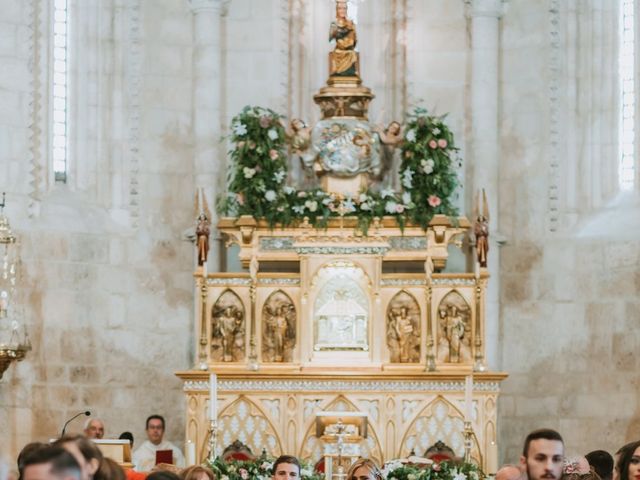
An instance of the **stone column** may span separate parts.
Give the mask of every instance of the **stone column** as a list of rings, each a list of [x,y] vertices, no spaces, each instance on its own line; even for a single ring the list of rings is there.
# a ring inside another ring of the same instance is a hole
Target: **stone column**
[[[217,272],[220,261],[220,245],[219,236],[215,227],[218,219],[215,210],[216,197],[222,192],[225,186],[224,157],[224,149],[220,141],[222,133],[221,114],[221,92],[223,80],[222,50],[221,25],[222,17],[226,14],[227,6],[230,0],[188,0],[194,16],[193,88],[194,174],[194,190],[203,187],[213,216],[209,258],[208,264]]]
[[[476,191],[485,188],[490,209],[490,247],[488,259],[488,269],[491,275],[486,300],[485,342],[486,362],[492,368],[498,368],[498,353],[499,313],[500,265],[498,248],[500,239],[499,226],[499,160],[498,109],[499,45],[499,20],[503,13],[504,0],[465,0],[468,5],[468,13],[471,23],[471,79],[471,121],[472,125],[470,170],[472,185],[468,190],[475,202]]]

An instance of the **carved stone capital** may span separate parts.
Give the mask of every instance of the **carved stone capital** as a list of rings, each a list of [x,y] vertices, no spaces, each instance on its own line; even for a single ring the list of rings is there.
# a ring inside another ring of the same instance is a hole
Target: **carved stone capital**
[[[464,0],[469,8],[467,13],[469,17],[486,17],[501,18],[504,13],[506,4],[507,4],[508,0]]]
[[[198,14],[204,12],[211,11],[221,16],[226,14],[228,5],[231,0],[187,0],[194,14]]]

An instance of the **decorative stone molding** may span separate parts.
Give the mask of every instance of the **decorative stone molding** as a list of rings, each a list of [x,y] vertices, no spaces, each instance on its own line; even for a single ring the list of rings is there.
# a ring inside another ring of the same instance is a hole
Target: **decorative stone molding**
[[[560,107],[559,103],[560,79],[562,66],[561,57],[560,26],[560,18],[561,0],[550,0],[549,9],[549,36],[550,46],[549,65],[550,69],[549,90],[549,141],[550,145],[548,181],[549,179],[548,196],[548,207],[547,224],[549,232],[553,233],[557,231],[559,223],[559,210],[560,206],[559,197],[560,165]]]
[[[465,2],[470,8],[467,14],[471,17],[485,17],[500,18],[504,14],[505,6],[508,0],[465,0]]]
[[[142,52],[141,11],[140,0],[131,0],[128,9],[128,47],[126,57],[126,79],[128,100],[127,105],[128,127],[127,138],[128,149],[127,153],[129,172],[129,210],[132,228],[137,228],[139,224],[139,176],[141,155],[140,150],[141,99],[142,71],[143,56]]]
[[[251,278],[209,278],[206,282],[207,286],[219,286],[232,285],[230,284],[237,285],[245,285],[247,286],[251,285]]]
[[[326,391],[339,392],[395,392],[399,391],[414,392],[463,392],[465,388],[465,381],[440,381],[426,380],[422,381],[408,380],[378,380],[366,381],[322,380],[311,379],[307,380],[218,380],[218,391],[223,392],[293,392],[297,391],[310,392],[322,392]],[[474,382],[473,387],[474,392],[484,392],[495,393],[499,392],[499,382],[491,381],[487,382]],[[183,391],[209,391],[209,382],[205,380],[200,381],[190,380],[184,382]]]
[[[211,11],[215,12],[219,15],[226,15],[227,11],[227,7],[231,0],[188,0],[191,9],[194,14],[198,14],[202,12]]]
[[[426,284],[426,279],[382,279],[380,283],[382,287],[383,286],[421,286]]]
[[[294,241],[293,237],[268,237],[264,238],[260,238],[260,249],[266,251],[292,251],[293,247]]]
[[[29,102],[31,106],[29,128],[30,141],[29,148],[29,182],[28,195],[29,199],[28,214],[31,218],[38,216],[42,187],[45,182],[42,174],[47,171],[43,167],[43,141],[43,132],[49,116],[42,114],[43,104],[43,95],[47,91],[46,80],[49,76],[43,73],[43,61],[46,61],[46,54],[43,58],[42,52],[48,51],[48,45],[43,36],[43,16],[48,17],[43,12],[41,0],[32,0],[26,10],[29,17],[29,26],[31,35],[29,53],[32,78],[29,90]]]

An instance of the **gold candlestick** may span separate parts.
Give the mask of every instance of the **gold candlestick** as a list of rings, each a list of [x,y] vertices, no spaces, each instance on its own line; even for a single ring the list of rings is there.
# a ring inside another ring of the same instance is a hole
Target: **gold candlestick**
[[[209,451],[208,460],[211,465],[216,459],[217,441],[217,420],[210,420],[210,424],[209,433],[210,433],[209,440]]]
[[[465,421],[464,424],[463,436],[464,436],[464,463],[470,463],[471,459],[471,452],[472,444],[474,433],[471,422],[469,421]]]

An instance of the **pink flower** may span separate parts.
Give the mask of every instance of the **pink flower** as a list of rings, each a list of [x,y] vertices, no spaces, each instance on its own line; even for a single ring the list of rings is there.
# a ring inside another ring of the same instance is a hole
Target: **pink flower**
[[[299,191],[297,194],[298,197],[301,198],[305,198],[307,195],[308,194],[304,191]]]
[[[249,149],[255,149],[256,147],[256,146],[255,142],[251,141],[249,141]]]
[[[448,143],[446,139],[439,139],[437,143],[439,147],[443,149],[447,147]]]
[[[242,479],[244,480],[248,480],[249,476],[249,472],[245,469],[244,468],[240,468],[239,471],[239,473]]]
[[[441,469],[440,464],[438,463],[434,463],[432,467],[433,470],[436,471],[440,471]]]
[[[428,142],[428,146],[433,149],[436,149],[438,145],[438,141],[437,143],[435,139],[434,141],[433,139]]]
[[[403,212],[405,208],[404,205],[400,204],[397,204],[396,207],[396,211],[397,213],[401,213]]]
[[[236,199],[239,205],[244,205],[244,195],[243,193],[239,193],[237,194],[236,195]]]
[[[244,147],[245,143],[244,141],[241,141],[237,143],[237,148],[241,148],[240,149]]]
[[[442,202],[440,198],[438,196],[434,195],[430,195],[428,198],[428,202],[431,207],[438,207],[441,203]]]
[[[278,152],[274,149],[270,149],[272,150],[269,150],[269,155],[272,160],[276,160],[279,156]]]

